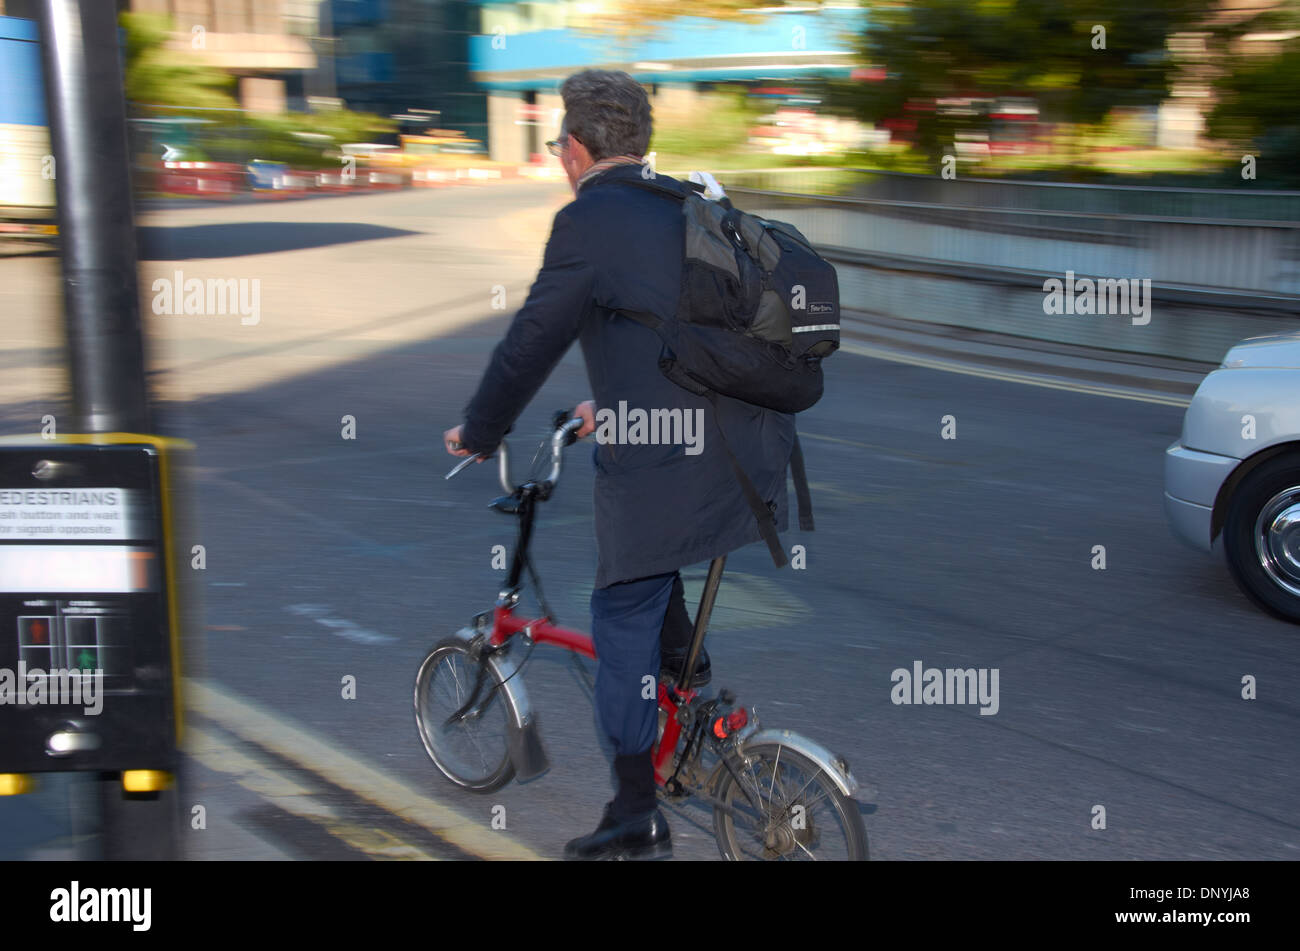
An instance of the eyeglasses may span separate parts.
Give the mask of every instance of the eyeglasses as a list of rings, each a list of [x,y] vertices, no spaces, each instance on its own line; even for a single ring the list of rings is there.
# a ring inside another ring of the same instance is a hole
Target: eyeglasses
[[[568,140],[574,137],[569,132],[559,139],[546,142],[545,144],[550,154],[556,157],[562,157],[568,146]]]

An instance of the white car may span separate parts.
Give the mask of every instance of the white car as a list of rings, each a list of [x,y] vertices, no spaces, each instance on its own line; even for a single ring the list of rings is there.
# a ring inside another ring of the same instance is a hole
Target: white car
[[[1266,610],[1300,624],[1300,331],[1244,339],[1230,350],[1219,367],[1202,381],[1185,413],[1181,438],[1165,451],[1165,511],[1178,537],[1201,549],[1224,552],[1233,575],[1242,590]]]

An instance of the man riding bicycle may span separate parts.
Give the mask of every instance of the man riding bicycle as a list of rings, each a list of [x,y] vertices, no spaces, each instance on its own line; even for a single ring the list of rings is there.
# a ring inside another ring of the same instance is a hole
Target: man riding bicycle
[[[581,344],[593,399],[574,410],[584,421],[579,437],[595,432],[597,408],[616,409],[626,418],[703,420],[704,428],[691,445],[650,437],[662,434],[621,425],[597,432],[593,505],[599,564],[591,601],[592,633],[598,658],[595,695],[599,724],[613,746],[617,790],[595,832],[568,842],[565,858],[584,859],[661,857],[671,853],[670,832],[656,801],[651,751],[656,739],[658,711],[654,691],[644,687],[659,675],[680,673],[691,632],[678,569],[710,559],[761,539],[756,519],[738,483],[718,429],[774,516],[778,532],[787,526],[786,474],[794,441],[794,417],[720,396],[711,401],[677,386],[660,373],[661,342],[653,331],[617,312],[624,309],[671,316],[681,291],[684,226],[680,201],[637,186],[634,180],[653,173],[643,164],[652,129],[650,104],[643,88],[626,73],[588,69],[567,78],[560,89],[566,112],[557,141],[548,144],[561,161],[576,198],[556,214],[538,277],[493,355],[461,424],[443,434],[449,453],[490,455],[576,338]],[[708,681],[708,659],[702,655],[693,686]]]

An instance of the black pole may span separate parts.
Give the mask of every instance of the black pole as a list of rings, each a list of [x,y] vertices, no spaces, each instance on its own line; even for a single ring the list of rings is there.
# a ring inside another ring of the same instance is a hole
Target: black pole
[[[123,80],[115,2],[108,0],[41,0],[38,5],[44,78],[55,167],[55,181],[61,245],[66,338],[74,432],[150,432],[150,423],[139,312],[137,257]]]
[[[136,242],[117,9],[113,0],[42,0],[37,4],[49,126],[55,162],[55,180],[61,247],[67,358],[72,409],[71,425],[59,429],[87,432],[151,432],[139,307]],[[146,796],[123,794],[119,773],[96,775],[100,858],[115,860],[178,858],[179,854],[179,803],[175,789]]]

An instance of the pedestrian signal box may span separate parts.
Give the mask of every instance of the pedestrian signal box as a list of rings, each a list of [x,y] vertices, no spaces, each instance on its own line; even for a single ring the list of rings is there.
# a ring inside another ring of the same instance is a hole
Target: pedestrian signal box
[[[177,440],[135,434],[100,434],[54,438],[10,437],[0,438],[0,775],[70,770],[175,772],[181,728],[180,645],[182,609],[175,537],[179,515],[175,483],[178,461],[190,444]]]

